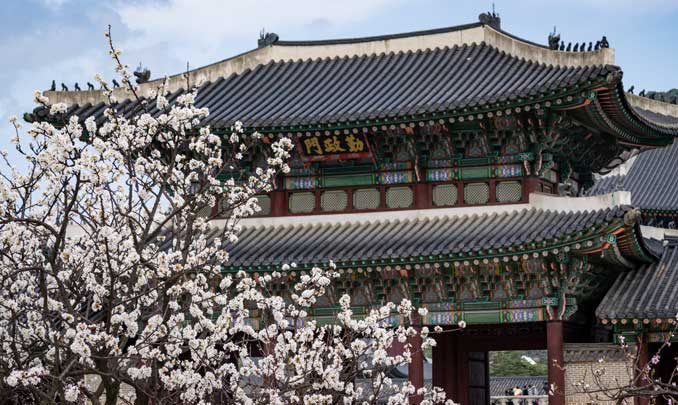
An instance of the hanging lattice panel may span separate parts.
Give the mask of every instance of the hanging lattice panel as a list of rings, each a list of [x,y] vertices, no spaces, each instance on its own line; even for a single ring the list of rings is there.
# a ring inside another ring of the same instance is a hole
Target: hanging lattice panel
[[[347,209],[348,197],[346,191],[340,190],[329,190],[331,191],[326,191],[321,194],[321,210],[326,211],[341,211]]]
[[[456,205],[458,197],[458,193],[457,186],[452,184],[445,184],[443,185],[438,185],[433,187],[432,193],[432,197],[434,205],[439,206],[449,206]]]
[[[358,189],[353,192],[353,207],[360,210],[367,209],[375,209],[379,207],[381,198],[380,193],[378,189]]]
[[[198,216],[201,217],[206,217],[210,215],[212,210],[212,207],[206,206],[198,211]]]
[[[498,202],[516,202],[521,200],[522,194],[522,190],[521,183],[517,181],[506,181],[497,183],[496,188],[496,197]]]
[[[469,183],[464,186],[464,201],[468,204],[486,204],[489,199],[489,185],[486,183]]]
[[[412,206],[414,198],[413,192],[410,187],[392,187],[387,189],[386,194],[386,204],[388,208],[408,208]]]
[[[267,195],[263,195],[261,196],[256,196],[258,204],[261,209],[256,215],[270,215],[271,211],[271,198]]]
[[[264,215],[271,215],[271,198],[267,195],[260,195],[253,197],[257,199],[257,202],[261,210],[255,214],[255,216]],[[231,212],[228,208],[227,200],[222,200],[220,207],[220,215],[225,217],[230,216]]]
[[[305,213],[312,212],[315,207],[315,194],[308,192],[302,192],[298,193],[291,193],[289,197],[289,211],[293,213]]]

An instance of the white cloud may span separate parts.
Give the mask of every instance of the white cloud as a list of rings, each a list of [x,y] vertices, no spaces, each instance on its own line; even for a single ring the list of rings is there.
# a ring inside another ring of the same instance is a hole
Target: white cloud
[[[156,1],[145,3],[119,4],[116,8],[123,24],[130,29],[142,33],[144,37],[140,42],[148,44],[168,42],[184,47],[197,45],[202,48],[209,48],[226,40],[233,39],[251,38],[252,44],[256,43],[256,34],[262,28],[274,32],[305,25],[312,25],[321,22],[332,24],[344,24],[365,20],[388,5],[394,5],[397,0],[343,0],[339,1],[299,0],[264,0],[260,1],[240,0],[204,0],[198,3],[190,0],[171,0],[167,2]]]
[[[61,7],[71,0],[41,0],[42,3],[46,6],[53,9],[57,9]]]

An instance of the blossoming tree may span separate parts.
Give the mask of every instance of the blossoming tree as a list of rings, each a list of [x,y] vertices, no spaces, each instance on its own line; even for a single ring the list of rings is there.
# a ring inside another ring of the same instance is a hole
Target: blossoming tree
[[[621,376],[608,369],[607,363],[604,358],[599,359],[597,364],[593,364],[582,374],[580,378],[572,382],[573,392],[585,395],[595,402],[606,402],[620,404],[628,404],[640,400],[642,404],[657,403],[664,403],[671,404],[678,401],[678,369],[676,365],[678,358],[673,357],[669,349],[678,330],[678,315],[676,315],[675,326],[666,334],[663,342],[659,343],[652,353],[648,353],[647,342],[640,341],[630,345],[623,335],[618,336],[619,349],[623,355],[625,369]],[[659,372],[660,361],[671,365],[668,371]]]
[[[412,351],[423,349],[406,344],[403,352],[390,356],[388,350],[396,340],[402,343],[421,333],[425,347],[434,344],[425,327],[418,331],[408,324],[414,310],[410,302],[386,303],[358,320],[352,315],[350,297],[342,296],[334,325],[318,325],[309,315],[309,308],[323,295],[337,273],[331,264],[325,270],[316,268],[296,279],[287,300],[272,293],[271,285],[288,279],[289,265],[268,275],[227,274],[228,245],[238,242],[238,220],[258,211],[255,194],[270,191],[276,174],[289,170],[285,163],[293,146],[291,140],[281,137],[268,145],[265,165],[246,173],[241,160],[263,139],[256,133],[245,133],[237,123],[229,137],[218,136],[200,122],[210,111],[195,106],[196,90],[191,88],[170,103],[163,85],[152,94],[139,94],[109,37],[110,51],[129,96],[139,103],[135,114],[122,114],[108,84],[97,76],[108,102],[104,121],[67,115],[65,104],[52,104],[38,91],[35,101],[49,111],[49,120],[35,123],[24,132],[15,118],[14,145],[25,161],[25,170],[5,159],[0,184],[0,397],[16,403],[92,402],[97,403],[289,403],[376,403],[380,397],[391,403],[407,403],[413,395],[430,404],[445,400],[440,390],[415,390],[410,384],[396,385],[388,377],[390,368],[410,362]],[[220,202],[231,215],[218,223],[198,214]],[[225,171],[243,173],[236,182],[217,176]],[[259,327],[252,327],[252,318],[259,320]]]

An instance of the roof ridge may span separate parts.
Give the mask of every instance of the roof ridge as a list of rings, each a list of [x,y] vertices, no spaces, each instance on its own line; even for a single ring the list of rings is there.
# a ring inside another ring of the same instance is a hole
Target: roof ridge
[[[380,41],[418,36],[430,35],[453,32],[487,25],[480,22],[477,22],[425,30],[420,30],[401,33],[381,35],[361,37],[318,40],[301,40],[297,41],[293,40],[289,41],[278,40],[273,44],[280,46],[310,46],[325,45],[348,44],[367,42]]]

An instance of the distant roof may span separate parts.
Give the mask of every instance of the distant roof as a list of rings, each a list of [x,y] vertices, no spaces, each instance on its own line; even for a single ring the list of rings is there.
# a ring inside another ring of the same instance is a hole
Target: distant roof
[[[490,379],[490,396],[493,397],[507,395],[505,391],[518,387],[520,388],[533,386],[537,391],[536,395],[546,395],[548,394],[547,390],[548,382],[547,376],[492,376]]]
[[[330,259],[341,266],[351,266],[357,264],[368,264],[375,260],[389,262],[409,258],[455,258],[463,260],[483,252],[493,252],[497,256],[521,255],[536,246],[549,246],[557,241],[568,241],[574,245],[578,239],[588,235],[587,231],[604,232],[605,226],[618,227],[632,207],[616,206],[611,208],[590,211],[572,212],[560,212],[533,208],[516,211],[477,215],[445,216],[396,220],[379,220],[364,222],[316,223],[277,226],[245,226],[239,236],[239,241],[229,249],[231,268],[278,269],[280,265],[295,263],[299,265],[325,265]]]
[[[615,344],[595,343],[568,343],[564,345],[564,359],[565,363],[575,363],[577,362],[592,363],[598,362],[601,358],[605,361],[622,361],[626,359],[626,355],[619,345]]]
[[[631,204],[645,210],[672,211],[678,212],[678,142],[674,141],[671,146],[649,150],[641,153],[630,166],[626,174],[618,175],[611,175],[600,178],[586,194],[591,195],[598,195],[605,194],[615,191],[631,191]]]
[[[595,312],[599,319],[674,319],[678,313],[678,264],[678,238],[669,237],[658,264],[645,265],[637,269],[619,275],[612,287],[606,294]]]

